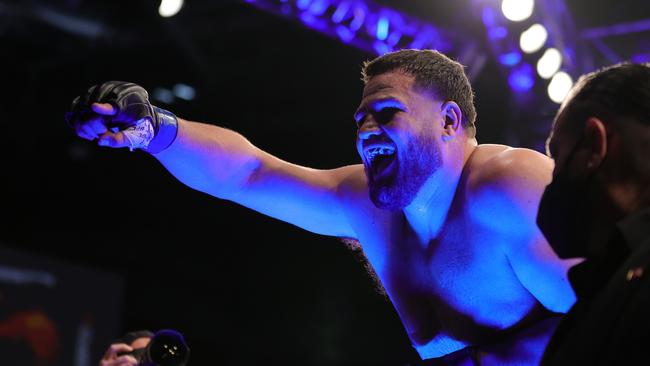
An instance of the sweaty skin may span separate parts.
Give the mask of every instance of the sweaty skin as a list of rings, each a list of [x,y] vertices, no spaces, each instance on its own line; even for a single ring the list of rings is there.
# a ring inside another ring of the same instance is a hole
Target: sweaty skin
[[[363,163],[330,170],[317,170],[288,163],[257,148],[236,132],[215,126],[180,119],[178,137],[168,149],[154,155],[173,175],[188,186],[220,198],[233,201],[257,211],[319,234],[355,239],[361,243],[365,254],[387,292],[415,348],[423,359],[440,357],[472,345],[489,345],[483,349],[482,364],[537,364],[554,324],[543,320],[544,309],[554,312],[566,312],[576,299],[565,276],[571,262],[557,259],[534,223],[542,191],[551,178],[552,160],[534,151],[498,145],[479,145],[461,126],[462,113],[454,101],[439,101],[430,93],[416,88],[413,76],[398,71],[374,76],[365,87],[360,106],[355,115],[358,128],[357,147]],[[121,134],[100,130],[98,134],[103,145],[114,147],[125,146]],[[110,106],[94,105],[95,113],[110,114]]]

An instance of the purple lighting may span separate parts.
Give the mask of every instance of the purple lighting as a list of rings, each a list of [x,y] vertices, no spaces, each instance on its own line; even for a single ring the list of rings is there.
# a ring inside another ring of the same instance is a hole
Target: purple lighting
[[[402,12],[376,3],[371,0],[256,0],[251,2],[245,1],[251,5],[266,11],[294,20],[299,20],[302,24],[350,45],[371,53],[380,54],[399,49],[411,48],[434,49],[451,55],[457,58],[471,70],[480,70],[483,66],[483,50],[477,47],[477,43],[472,36],[463,33],[458,29],[450,30],[444,29]]]
[[[324,13],[327,9],[329,5],[329,1],[325,0],[315,0],[311,5],[308,10],[308,11],[317,16],[320,16],[324,14]]]
[[[527,63],[524,63],[519,66],[513,69],[508,78],[509,86],[516,92],[525,92],[530,90],[534,85],[534,71],[531,65]]]
[[[347,28],[344,26],[339,25],[341,26],[336,27],[336,32],[340,39],[345,43],[349,43],[354,38],[355,34]]]
[[[504,65],[507,66],[513,66],[517,64],[521,61],[522,57],[522,55],[518,52],[510,52],[499,56],[499,62]]]
[[[502,26],[498,26],[498,27],[491,28],[489,31],[488,37],[493,40],[497,39],[501,39],[505,38],[508,34],[507,28]]]
[[[496,22],[496,15],[494,9],[491,8],[487,6],[483,8],[482,15],[482,20],[485,26],[490,28],[494,26]]]
[[[631,57],[631,61],[634,62],[639,63],[643,63],[650,62],[650,53],[646,53],[644,54],[638,54]]]
[[[388,45],[380,41],[376,41],[373,46],[377,54],[382,55],[389,52],[393,51],[393,49]]]
[[[347,2],[341,2],[337,7],[332,16],[332,21],[336,23],[341,23],[347,14],[350,8],[350,4]]]
[[[632,33],[636,33],[641,32],[650,31],[650,19],[644,19],[638,21],[626,23],[619,24],[603,27],[588,29],[582,31],[581,37],[584,39],[593,39],[607,37]]]
[[[402,36],[401,33],[397,32],[392,32],[388,38],[386,42],[392,46],[396,45],[400,40]]]
[[[365,20],[366,16],[366,10],[360,6],[356,6],[354,9],[353,14],[353,19],[350,24],[350,28],[355,31],[359,30],[363,24]]]
[[[308,8],[311,1],[312,0],[297,0],[296,3],[296,7],[299,9],[304,10]]]

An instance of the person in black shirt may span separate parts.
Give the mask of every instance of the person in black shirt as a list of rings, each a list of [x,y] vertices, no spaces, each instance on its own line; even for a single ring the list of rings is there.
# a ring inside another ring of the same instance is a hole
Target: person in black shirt
[[[553,180],[546,188],[539,205],[538,225],[560,258],[586,258],[583,262],[570,269],[569,279],[579,299],[562,321],[548,344],[541,365],[595,365],[650,364],[650,219],[650,64],[620,63],[583,76],[576,84],[559,110],[547,146],[548,153],[555,161]]]

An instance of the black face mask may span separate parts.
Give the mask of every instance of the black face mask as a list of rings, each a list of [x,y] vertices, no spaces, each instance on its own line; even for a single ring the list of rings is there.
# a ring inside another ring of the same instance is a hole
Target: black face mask
[[[585,213],[584,208],[586,201],[585,192],[588,184],[576,184],[569,181],[568,176],[568,168],[582,140],[581,138],[568,155],[564,168],[555,175],[552,181],[545,189],[540,202],[537,218],[537,224],[553,249],[560,258],[573,258],[586,256],[587,252],[586,237],[579,227]]]

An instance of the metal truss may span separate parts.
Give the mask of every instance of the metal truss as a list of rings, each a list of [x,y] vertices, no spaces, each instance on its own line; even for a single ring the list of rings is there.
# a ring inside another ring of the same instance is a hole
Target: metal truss
[[[487,57],[477,40],[467,35],[460,29],[448,30],[426,22],[389,7],[379,5],[367,0],[246,0],[245,2],[255,7],[289,19],[299,21],[307,27],[372,54],[380,55],[394,50],[408,48],[424,48],[435,49],[446,54],[451,55],[466,66],[470,79],[475,78],[482,69]]]

